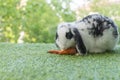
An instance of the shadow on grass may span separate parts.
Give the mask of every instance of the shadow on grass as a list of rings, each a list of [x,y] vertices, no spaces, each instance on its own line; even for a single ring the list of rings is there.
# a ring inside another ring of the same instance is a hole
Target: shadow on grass
[[[83,58],[87,57],[85,58],[90,57],[103,57],[110,56],[108,57],[112,56],[110,57],[120,55],[118,51],[114,50],[115,51],[108,51],[101,53],[89,53],[86,55],[64,55],[54,54],[50,54],[52,55],[58,56],[61,57],[59,56],[64,57],[62,56],[67,57],[85,57]],[[51,53],[47,53],[49,54]]]
[[[119,53],[120,51],[120,45],[117,45],[115,49],[115,50],[108,51],[100,53],[87,53],[87,55],[64,55],[54,54],[50,54],[52,55],[64,56],[73,57],[86,57],[93,56],[96,57],[94,56],[98,57],[96,56],[100,57],[101,55],[101,57],[106,56],[112,56],[117,55],[115,56],[120,55]],[[49,54],[51,53],[47,53]],[[54,47],[55,49],[55,46]]]

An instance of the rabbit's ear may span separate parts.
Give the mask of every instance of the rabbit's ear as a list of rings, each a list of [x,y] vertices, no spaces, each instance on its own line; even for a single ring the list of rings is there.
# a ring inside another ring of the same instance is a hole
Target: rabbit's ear
[[[85,55],[87,52],[86,48],[82,39],[81,35],[78,30],[79,29],[75,28],[73,30],[75,42],[76,42],[76,48],[79,54],[81,55]]]

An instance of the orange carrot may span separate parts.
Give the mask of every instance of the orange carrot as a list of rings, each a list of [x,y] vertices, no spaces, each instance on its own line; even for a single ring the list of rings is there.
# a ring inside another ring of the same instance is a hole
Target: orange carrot
[[[76,48],[67,48],[69,49],[61,50],[49,50],[48,53],[57,54],[66,55],[64,54],[68,55],[68,54],[72,55],[77,53]]]

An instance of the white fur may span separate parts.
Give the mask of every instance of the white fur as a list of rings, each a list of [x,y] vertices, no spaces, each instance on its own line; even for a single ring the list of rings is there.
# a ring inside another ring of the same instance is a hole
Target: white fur
[[[62,23],[58,25],[57,32],[59,36],[57,40],[56,38],[56,44],[58,44],[61,50],[66,49],[71,47],[75,47],[75,43],[74,39],[69,40],[68,38],[67,40],[65,36],[66,32],[70,31],[67,29],[70,27],[72,28],[72,26],[68,26],[66,25],[69,23]],[[70,22],[69,24],[71,24]],[[62,27],[61,28],[61,26],[62,26]]]
[[[59,37],[56,39],[56,43],[59,47],[61,49],[66,49],[71,47],[75,47],[77,45],[75,45],[76,43],[74,38],[70,39],[66,39],[65,35],[67,31],[68,32],[70,27],[71,30],[73,30],[73,28],[77,28],[77,29],[81,35],[83,42],[88,52],[93,52],[98,53],[103,52],[107,50],[114,50],[115,47],[118,42],[119,38],[120,37],[116,37],[116,39],[113,35],[114,28],[112,27],[108,28],[110,29],[105,29],[103,32],[103,36],[95,37],[94,37],[90,35],[88,29],[86,28],[90,28],[93,26],[85,22],[81,21],[82,22],[77,21],[76,22],[66,23],[68,22],[59,24],[58,29],[57,27],[57,32]],[[93,22],[93,21],[92,17],[90,21]],[[96,22],[95,25],[97,25]],[[72,33],[74,34],[73,31]],[[94,17],[96,17],[95,15]],[[106,24],[105,22],[104,24]],[[68,25],[69,23],[69,27]]]
[[[87,49],[87,51],[92,52],[98,53],[103,52],[107,50],[113,50],[118,42],[118,38],[119,37],[115,38],[112,36],[112,32],[113,28],[111,26],[111,28],[106,30],[103,32],[104,36],[95,38],[90,35],[89,34],[87,29],[86,28],[87,25],[83,24],[85,23],[79,23],[75,25],[77,26],[76,27],[79,31],[81,35],[85,45]],[[84,29],[84,31],[81,30]],[[82,28],[81,26],[82,24]]]

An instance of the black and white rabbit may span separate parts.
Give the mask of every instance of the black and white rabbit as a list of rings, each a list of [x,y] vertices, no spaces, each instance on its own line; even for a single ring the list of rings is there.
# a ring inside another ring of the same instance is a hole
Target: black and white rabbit
[[[109,18],[99,14],[92,14],[94,15],[89,15],[83,18],[82,20],[73,22],[67,22],[59,24],[57,28],[56,37],[56,44],[61,50],[63,49],[67,49],[71,47],[76,47],[78,53],[82,55],[84,55],[88,53],[86,52],[91,52],[98,53],[103,52],[107,50],[114,50],[115,47],[118,42],[119,38],[118,36],[119,34],[117,25]]]

